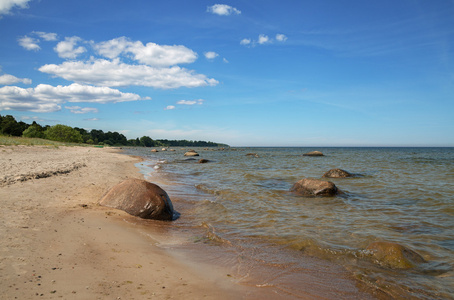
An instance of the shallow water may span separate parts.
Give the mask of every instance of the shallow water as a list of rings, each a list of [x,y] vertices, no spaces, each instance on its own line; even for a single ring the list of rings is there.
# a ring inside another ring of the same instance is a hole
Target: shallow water
[[[242,148],[213,151],[201,149],[196,149],[200,156],[193,160],[183,156],[185,150],[152,152],[145,148],[127,149],[128,154],[141,155],[147,160],[139,165],[143,173],[150,178],[160,177],[169,196],[185,200],[176,209],[183,214],[189,214],[191,218],[181,218],[195,226],[206,226],[209,239],[222,244],[228,243],[247,249],[251,245],[270,245],[287,249],[292,252],[322,259],[340,264],[365,284],[376,288],[393,297],[411,297],[423,299],[450,299],[454,293],[454,148]],[[385,266],[374,260],[365,248],[373,241],[386,241],[399,243],[419,253],[427,262],[407,270],[395,269]],[[321,178],[324,173],[333,168],[340,168],[359,175],[351,178],[330,179],[344,194],[335,197],[321,198],[311,198],[294,195],[288,191],[294,183],[303,178]],[[301,155],[312,150],[323,151],[324,157],[310,157]],[[255,253],[261,261],[274,260],[266,252]],[[200,157],[211,161],[204,164],[196,163]]]

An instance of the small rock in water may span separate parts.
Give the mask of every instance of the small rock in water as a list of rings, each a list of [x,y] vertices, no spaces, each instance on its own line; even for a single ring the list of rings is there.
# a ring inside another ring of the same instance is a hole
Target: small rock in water
[[[183,155],[186,156],[199,156],[199,155],[196,151],[192,150],[191,150],[187,152]]]
[[[324,154],[322,152],[318,151],[313,151],[303,154],[303,156],[324,156]]]
[[[200,163],[207,163],[210,161],[207,159],[201,159],[197,162]]]
[[[392,268],[397,269],[407,269],[415,267],[419,264],[426,262],[422,256],[414,251],[406,247],[396,243],[390,242],[373,242],[366,248],[372,255],[375,260],[381,265]]]
[[[339,191],[333,182],[316,179],[305,178],[295,183],[292,187],[290,191],[302,196],[322,196],[326,197],[335,196]]]
[[[342,178],[351,177],[354,175],[344,170],[337,168],[336,169],[332,169],[326,172],[323,176],[323,177],[328,178]]]

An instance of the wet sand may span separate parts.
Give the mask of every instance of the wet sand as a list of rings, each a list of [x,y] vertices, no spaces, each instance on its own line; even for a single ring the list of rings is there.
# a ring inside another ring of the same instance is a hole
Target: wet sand
[[[178,247],[168,246],[183,244],[179,239],[184,238],[184,232],[173,235],[170,222],[142,221],[116,210],[101,207],[96,203],[109,188],[127,178],[143,178],[134,164],[138,162],[138,158],[127,156],[108,148],[0,146],[0,298],[5,299],[170,299],[292,299],[339,298],[358,299],[371,298],[371,294],[362,292],[356,287],[356,283],[340,270],[333,271],[331,265],[308,260],[306,270],[286,272],[287,267],[269,268],[260,264],[246,263],[247,269],[232,274],[232,268],[239,268],[237,263],[228,264],[229,259],[236,260],[236,254],[229,255],[229,251],[201,244]],[[178,197],[170,196],[178,210]],[[268,286],[263,282],[275,282]]]

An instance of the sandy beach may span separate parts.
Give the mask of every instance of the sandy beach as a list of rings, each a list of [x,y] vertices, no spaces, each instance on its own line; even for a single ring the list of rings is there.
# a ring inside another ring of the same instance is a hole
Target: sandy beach
[[[11,147],[0,147],[0,197],[1,201],[0,220],[0,299],[55,299],[59,298],[68,299],[228,299],[247,297],[248,293],[244,288],[215,272],[202,272],[196,268],[187,265],[154,244],[153,237],[141,235],[124,220],[130,217],[126,213],[98,206],[97,202],[109,188],[127,178],[143,178],[134,165],[139,159],[116,153],[118,150],[75,147],[64,148],[15,146]]]
[[[368,299],[373,298],[370,293],[361,291],[345,271],[334,265],[307,258],[304,269],[292,273],[291,277],[278,267],[261,269],[256,263],[238,265],[236,253],[230,258],[219,248],[197,244],[197,258],[188,254],[195,254],[191,246],[175,251],[168,245],[191,244],[188,237],[175,236],[171,221],[143,221],[118,210],[99,206],[98,201],[111,187],[128,178],[144,178],[135,165],[140,162],[140,158],[121,154],[119,150],[111,148],[14,146],[0,146],[0,236],[0,298],[7,299],[194,299]],[[170,196],[178,211],[178,198]],[[274,282],[271,286],[265,282]]]

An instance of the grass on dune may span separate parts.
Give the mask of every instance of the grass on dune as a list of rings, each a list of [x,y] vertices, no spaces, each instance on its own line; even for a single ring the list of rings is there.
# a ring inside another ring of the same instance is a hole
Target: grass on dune
[[[4,136],[0,135],[0,145],[21,145],[32,146],[36,145],[43,146],[56,146],[54,147],[63,146],[87,146],[86,144],[68,143],[54,141],[38,138],[15,137],[9,136]]]

